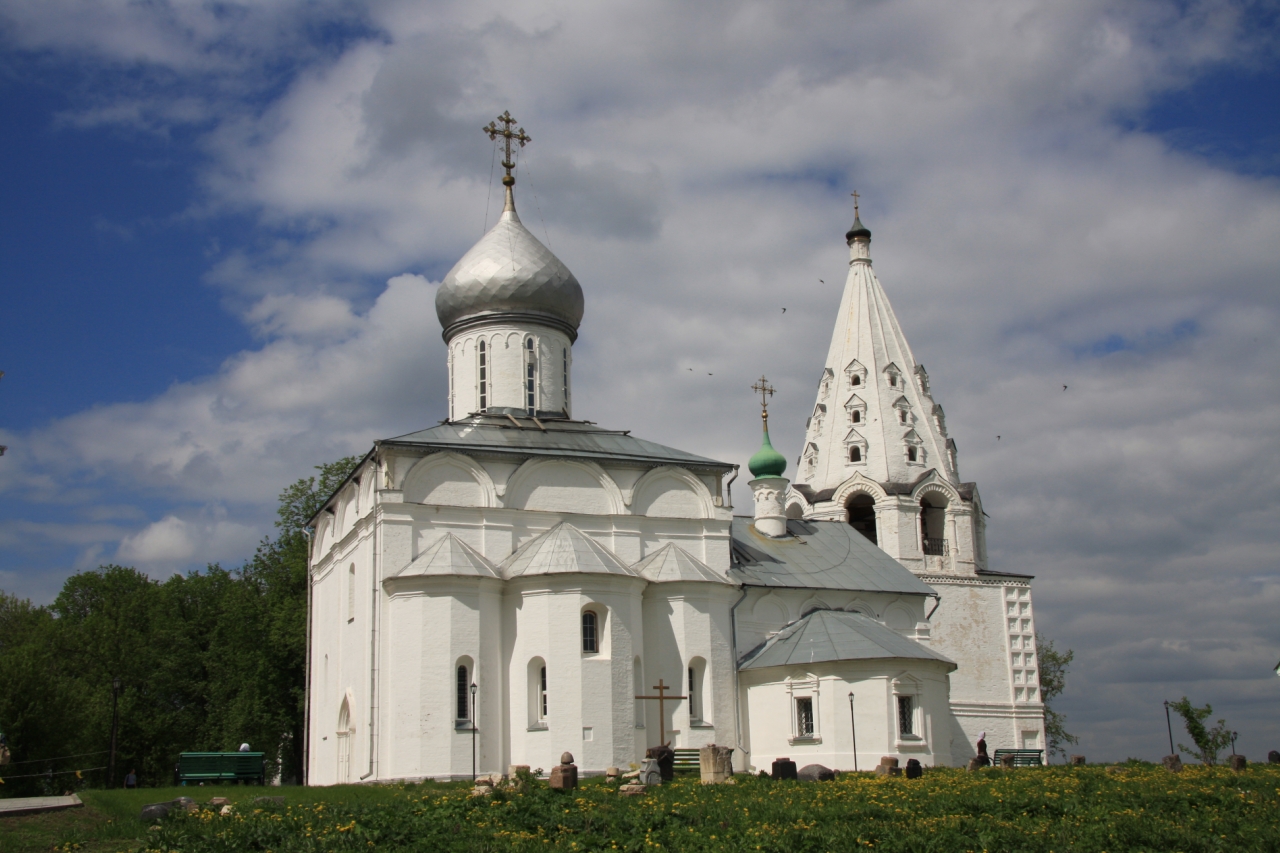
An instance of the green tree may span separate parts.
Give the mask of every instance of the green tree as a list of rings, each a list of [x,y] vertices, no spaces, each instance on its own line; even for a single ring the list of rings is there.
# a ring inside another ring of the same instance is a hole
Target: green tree
[[[1225,719],[1219,719],[1213,728],[1206,728],[1203,722],[1213,714],[1211,705],[1207,704],[1202,708],[1195,708],[1185,696],[1179,701],[1168,704],[1183,720],[1188,733],[1195,745],[1194,750],[1180,743],[1177,745],[1180,751],[1198,759],[1208,767],[1216,764],[1219,751],[1231,745],[1231,732],[1227,729]]]
[[[1066,758],[1066,746],[1078,744],[1078,738],[1065,730],[1066,715],[1052,709],[1051,701],[1062,693],[1066,686],[1067,671],[1074,657],[1073,649],[1059,652],[1051,641],[1036,633],[1041,698],[1044,705],[1047,750],[1048,756],[1059,755]]]

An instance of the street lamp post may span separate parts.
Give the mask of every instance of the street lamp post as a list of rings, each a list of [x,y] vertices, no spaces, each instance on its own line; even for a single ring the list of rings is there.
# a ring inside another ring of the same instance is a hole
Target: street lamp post
[[[476,696],[478,688],[476,683],[472,682],[470,686],[471,700],[471,719],[473,763],[473,785],[475,781],[477,773],[476,722]]]
[[[1164,705],[1166,712],[1166,720],[1167,724],[1170,748],[1170,755],[1176,755],[1174,748],[1172,737],[1170,715],[1169,713],[1170,705],[1169,701],[1165,700]]]
[[[107,787],[111,788],[114,784],[115,766],[117,743],[118,713],[118,697],[121,687],[121,681],[119,677],[114,677],[112,681],[112,693],[113,707]]]
[[[849,699],[851,715],[851,728],[853,743],[853,755],[855,767],[855,772],[858,772],[858,764],[856,740],[856,723],[854,711],[854,694],[851,690],[849,694]]]

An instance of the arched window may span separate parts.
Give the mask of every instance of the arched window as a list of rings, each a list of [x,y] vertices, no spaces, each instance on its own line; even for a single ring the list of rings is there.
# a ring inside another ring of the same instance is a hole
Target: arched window
[[[706,669],[706,660],[700,657],[694,657],[687,664],[687,689],[689,717],[691,724],[703,725],[707,724],[707,708],[705,702],[704,684]]]
[[[542,657],[534,657],[528,662],[527,671],[528,727],[530,731],[547,729],[548,693],[548,680],[546,662]]]
[[[856,424],[861,423],[861,411],[856,409],[851,412],[851,423]]]
[[[916,462],[918,459],[918,452],[916,446],[908,446],[907,451],[908,462]]]
[[[348,583],[347,620],[349,623],[354,621],[355,616],[356,586],[356,569],[354,563],[349,566],[348,577]]]
[[[904,424],[907,423],[908,413],[906,409],[900,409],[900,422]]]
[[[350,781],[350,757],[352,736],[354,735],[354,725],[351,719],[349,702],[345,697],[339,711],[338,728],[336,734],[338,757],[337,782],[345,783]]]
[[[480,340],[478,346],[478,387],[479,411],[484,412],[487,408],[487,403],[488,399],[487,388],[488,370],[486,341]]]
[[[851,386],[861,386],[861,376],[857,375],[853,375],[851,378]]]
[[[849,453],[849,462],[858,462],[862,461],[862,454],[860,446],[851,446]]]
[[[698,698],[696,688],[696,675],[694,667],[690,666],[687,670],[688,681],[687,690],[690,719],[695,720],[700,718],[698,713],[699,707]]]
[[[874,507],[874,499],[866,493],[859,493],[850,500],[847,506],[849,524],[861,533],[875,545],[877,542],[877,532],[876,515]]]
[[[595,612],[591,610],[587,610],[582,613],[582,649],[583,653],[594,653],[598,652],[597,624],[597,616]]]
[[[536,415],[536,400],[535,391],[536,369],[535,346],[534,341],[532,337],[526,339],[525,347],[526,351],[526,405],[527,411],[530,416]]]
[[[469,691],[470,683],[468,668],[465,664],[457,666],[456,679],[456,719],[460,721],[470,720],[470,695]]]

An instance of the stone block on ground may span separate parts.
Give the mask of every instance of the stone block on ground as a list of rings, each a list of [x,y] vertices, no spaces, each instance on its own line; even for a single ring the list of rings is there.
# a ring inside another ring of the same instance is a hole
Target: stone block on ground
[[[621,769],[615,766],[606,768],[606,780],[612,782],[616,782],[621,775]]]
[[[163,802],[144,805],[141,811],[140,820],[145,821],[158,821],[167,817],[170,811],[173,806],[173,802]]]
[[[227,798],[223,797],[213,797],[208,801],[208,805],[215,807],[220,807],[229,805],[231,801]]]
[[[733,748],[711,744],[700,749],[699,755],[701,780],[703,784],[721,784],[732,778],[733,772],[732,762]]]
[[[552,769],[549,780],[550,788],[557,790],[567,790],[576,788],[578,784],[578,768],[573,763],[573,757],[570,753],[566,752],[561,755],[561,763]]]
[[[796,763],[787,757],[775,759],[772,763],[771,772],[771,778],[775,780],[797,780],[797,767]]]
[[[1000,763],[1003,768],[1011,769],[1015,767],[1015,756],[1012,754],[1005,754],[1000,756]]]
[[[1236,771],[1242,771],[1246,769],[1247,765],[1247,761],[1245,756],[1236,754],[1230,755],[1230,767]]]
[[[662,745],[648,748],[646,752],[646,758],[653,759],[657,761],[661,776],[663,781],[672,781],[674,777],[675,752],[670,746]]]
[[[899,776],[902,772],[900,767],[882,764],[875,767],[873,772],[877,775],[888,776]]]
[[[646,789],[645,785],[637,783],[629,783],[619,787],[619,794],[623,796],[632,796],[643,795]]]
[[[1271,750],[1268,754],[1268,763],[1273,764],[1280,764],[1280,751],[1275,750]]]
[[[836,773],[831,769],[819,764],[810,764],[800,769],[797,774],[798,781],[806,782],[827,781],[834,780]]]
[[[975,772],[984,766],[981,758],[976,756],[969,760],[967,767],[968,772]]]
[[[897,757],[889,756],[882,756],[880,763],[881,766],[893,767],[895,768],[899,767],[899,760]]]
[[[222,806],[219,812],[220,816],[231,816],[234,812],[234,808],[231,804],[227,804]]]
[[[662,784],[663,779],[658,761],[652,758],[646,758],[641,761],[641,766],[636,778],[636,783],[645,786]]]
[[[507,771],[507,778],[515,780],[520,774],[528,774],[531,770],[530,765],[509,765]]]
[[[1086,757],[1082,755],[1072,755],[1070,759],[1070,764],[1073,766],[1082,766],[1086,765]]]
[[[1165,768],[1172,772],[1181,772],[1183,768],[1183,765],[1179,756],[1175,754],[1166,756],[1163,758],[1162,763]]]
[[[912,758],[907,761],[905,772],[906,778],[911,779],[921,778],[923,774],[923,768],[918,759]]]

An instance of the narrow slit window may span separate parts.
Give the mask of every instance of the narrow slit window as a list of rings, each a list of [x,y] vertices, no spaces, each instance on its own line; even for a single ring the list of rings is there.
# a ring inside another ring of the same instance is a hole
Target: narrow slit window
[[[851,414],[851,421],[853,424],[857,424],[861,422],[861,410],[853,410]]]
[[[535,345],[533,338],[527,338],[526,343],[526,405],[527,411],[530,416],[536,415],[535,383],[536,377],[536,365],[534,349]]]
[[[911,462],[916,462],[918,457],[918,453],[917,449],[913,446],[909,446],[907,451],[908,461]]]
[[[690,719],[695,720],[700,719],[697,712],[696,679],[695,668],[689,667],[687,671],[688,683],[687,693],[688,697]]]
[[[488,375],[487,354],[486,341],[480,340],[478,346],[478,381],[479,411],[485,411],[487,408],[487,381]]]
[[[547,688],[547,669],[545,666],[540,668],[540,681],[538,703],[539,721],[546,721],[548,711]]]
[[[913,725],[914,717],[914,704],[912,696],[897,696],[898,710],[898,716],[900,735],[906,736],[915,734]]]
[[[900,411],[900,422],[904,424],[907,423],[908,415],[907,411],[904,409]]]
[[[811,697],[800,697],[795,699],[796,709],[797,738],[812,738],[814,734],[814,726],[813,703]]]
[[[585,653],[596,653],[598,650],[597,631],[597,617],[594,611],[588,610],[583,612],[582,617],[582,651]]]
[[[461,665],[457,666],[456,681],[456,720],[469,720],[471,716],[470,711],[469,688],[470,681],[467,665]]]

